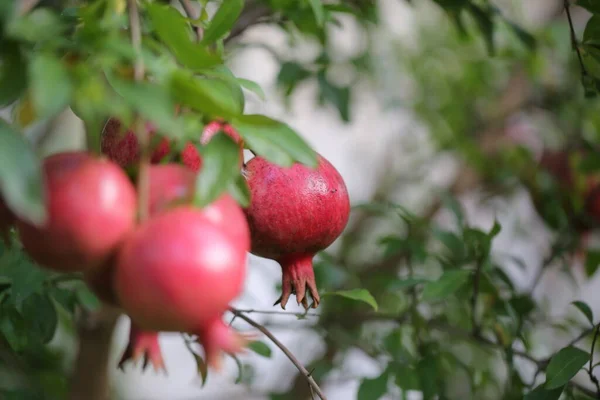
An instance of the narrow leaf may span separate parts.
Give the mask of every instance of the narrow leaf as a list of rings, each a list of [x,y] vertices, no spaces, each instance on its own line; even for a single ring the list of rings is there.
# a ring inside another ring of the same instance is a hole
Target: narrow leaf
[[[552,357],[548,366],[546,373],[546,378],[545,389],[556,389],[565,385],[576,375],[590,358],[590,354],[582,350],[572,346],[570,346],[562,349]]]
[[[229,136],[222,134],[216,134],[210,141],[201,151],[203,162],[202,168],[197,178],[196,188],[195,203],[198,207],[203,207],[211,203],[219,197],[223,191],[227,190],[239,174],[239,147]]]
[[[311,167],[317,167],[317,157],[315,151],[290,127],[284,123],[262,115],[245,115],[235,119],[232,123],[233,127],[238,131],[250,148],[260,155],[273,162],[283,166],[291,166],[295,160]]]
[[[43,53],[37,53],[32,60],[29,66],[29,72],[30,86],[32,99],[37,115],[41,118],[49,117],[56,114],[64,109],[70,103],[72,92],[72,84],[67,69],[59,59],[51,54]]]
[[[244,6],[244,0],[227,0],[222,2],[222,4],[213,17],[204,33],[203,42],[206,43],[211,43],[223,37],[226,33],[230,31],[241,13]]]
[[[580,301],[576,301],[571,303],[573,305],[579,309],[584,315],[593,327],[594,321],[593,312],[587,303]]]
[[[309,2],[313,11],[318,26],[323,26],[325,19],[325,12],[323,4],[321,0],[309,0]]]
[[[366,378],[362,381],[359,387],[357,396],[357,400],[378,400],[386,394],[388,390],[388,380],[389,378],[387,372],[385,372],[377,378],[371,379]]]
[[[370,305],[376,312],[378,309],[378,305],[375,299],[368,290],[364,289],[350,289],[352,290],[347,290],[331,292],[327,292],[322,295],[322,297],[329,295],[334,295],[343,297],[354,300],[361,301]]]
[[[272,356],[272,352],[269,346],[264,343],[265,342],[258,341],[254,341],[248,345],[248,348],[254,352],[264,357],[269,358]]]
[[[560,397],[564,389],[564,386],[552,390],[546,389],[542,384],[535,389],[529,393],[524,396],[524,400],[558,400]]]
[[[241,86],[253,92],[259,96],[262,100],[266,100],[266,96],[263,90],[259,84],[253,81],[241,78],[237,78],[237,80]]]

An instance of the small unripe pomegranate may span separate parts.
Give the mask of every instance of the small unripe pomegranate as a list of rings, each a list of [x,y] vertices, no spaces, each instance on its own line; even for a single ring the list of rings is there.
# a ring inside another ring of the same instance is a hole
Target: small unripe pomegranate
[[[251,204],[246,211],[251,233],[251,253],[278,261],[282,268],[282,296],[278,301],[284,309],[291,294],[296,294],[298,304],[302,303],[305,309],[309,308],[306,291],[310,292],[313,302],[311,307],[316,308],[320,301],[314,275],[312,261],[315,254],[331,245],[342,232],[348,222],[350,205],[346,186],[340,174],[326,159],[318,154],[318,167],[314,170],[298,162],[288,169],[269,162],[261,157],[255,157],[248,162],[244,172],[251,191]]]
[[[161,213],[144,222],[127,238],[119,252],[115,275],[115,289],[120,303],[131,318],[144,330],[165,331],[200,332],[206,323],[225,311],[229,303],[240,294],[244,283],[247,246],[236,240],[220,226],[214,224],[201,210],[188,206],[182,206]]]
[[[158,332],[146,331],[142,330],[132,321],[130,328],[129,341],[127,346],[118,364],[119,368],[123,370],[126,363],[130,361],[137,363],[141,358],[143,361],[142,370],[145,370],[150,363],[156,372],[161,371],[166,372],[166,368],[162,354],[160,345]]]
[[[125,174],[118,165],[107,160],[97,159],[84,152],[67,152],[50,156],[44,160],[43,169],[47,194],[48,222],[42,227],[36,227],[24,221],[17,222],[20,238],[26,252],[41,265],[60,272],[86,271],[102,265],[134,226],[137,202],[135,189]]]
[[[0,195],[0,237],[8,247],[10,243],[10,228],[14,225],[15,221],[15,216],[5,203]]]
[[[133,166],[139,162],[141,155],[141,151],[138,139],[135,133],[132,129],[128,129],[125,133],[121,132],[122,126],[120,121],[114,118],[110,118],[107,122],[103,130],[101,140],[101,149],[103,154],[123,168]],[[167,138],[162,138],[155,147],[151,157],[151,163],[158,163],[170,153],[170,146]],[[146,123],[144,127],[152,138],[155,134],[156,128],[152,123]]]

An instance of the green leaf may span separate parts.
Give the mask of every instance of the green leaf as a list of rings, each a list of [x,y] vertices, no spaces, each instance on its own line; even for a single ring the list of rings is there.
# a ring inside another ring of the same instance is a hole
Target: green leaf
[[[430,279],[418,277],[414,277],[401,280],[395,280],[388,285],[388,289],[394,290],[411,288],[417,285],[425,283],[432,282]]]
[[[471,272],[467,270],[455,270],[446,272],[436,281],[430,282],[425,285],[422,295],[423,301],[433,301],[445,299],[459,290],[462,286],[466,284],[470,277]]]
[[[594,323],[594,320],[593,313],[590,307],[584,302],[580,301],[577,301],[570,303],[579,309],[584,315],[593,327]]]
[[[47,42],[60,37],[63,33],[65,28],[57,14],[47,7],[35,9],[21,18],[14,19],[7,27],[7,33],[14,38],[20,39],[34,43],[41,42]]]
[[[241,13],[244,6],[244,0],[226,0],[228,1],[223,1],[220,7],[214,15],[204,33],[203,43],[211,43],[221,38],[230,31]]]
[[[600,3],[596,0],[578,0],[576,3],[577,5],[586,9],[592,13],[595,14],[600,14]]]
[[[371,379],[366,378],[362,380],[361,384],[360,384],[357,396],[357,400],[378,400],[386,394],[388,390],[388,383],[389,377],[387,371],[381,375],[377,378]]]
[[[287,124],[262,115],[245,115],[233,120],[232,125],[244,139],[248,146],[258,154],[270,161],[283,166],[291,166],[295,160],[312,168],[317,167],[317,156],[313,149],[291,128]]]
[[[221,79],[196,77],[185,71],[179,70],[172,73],[170,83],[173,98],[179,103],[206,114],[213,118],[231,118],[240,115],[243,111],[240,107],[239,97],[230,83]]]
[[[54,336],[58,323],[58,317],[54,304],[47,294],[35,293],[25,299],[22,306],[22,312],[27,328],[27,333],[31,335],[45,344],[51,341]]]
[[[178,139],[183,133],[184,129],[182,125],[175,117],[175,104],[171,99],[168,92],[162,87],[148,83],[136,83],[120,79],[108,74],[106,75],[111,85],[115,90],[130,106],[141,114],[146,119],[156,124],[163,134],[171,138]]]
[[[600,45],[600,15],[593,15],[587,23],[583,36],[583,43],[591,45]]]
[[[564,386],[551,390],[547,389],[542,385],[541,385],[529,393],[524,396],[524,400],[558,400],[560,397],[564,389]]]
[[[38,118],[44,118],[52,116],[63,110],[70,103],[73,88],[68,71],[60,59],[48,53],[35,53],[29,65],[29,74],[31,94],[32,101]]]
[[[163,5],[155,3],[145,5],[149,16],[156,33],[172,52],[180,63],[191,69],[200,69],[214,66],[219,64],[223,61],[220,56],[209,51],[207,47],[193,42],[191,36],[191,30],[184,16],[179,13],[176,9],[168,5]]]
[[[206,362],[203,357],[190,350],[195,360],[197,367],[197,372],[199,375],[201,379],[201,387],[205,387],[204,386],[207,380],[208,372],[208,366]]]
[[[2,60],[0,64],[0,109],[14,102],[21,96],[27,85],[27,67],[18,45],[4,42],[0,48]]]
[[[217,133],[201,151],[203,162],[202,168],[197,177],[196,184],[195,204],[201,208],[211,203],[215,200],[236,181],[237,176],[239,176],[239,146],[227,135]]]
[[[245,178],[239,173],[234,180],[229,183],[228,190],[229,194],[236,200],[241,207],[247,207],[250,205],[251,195],[249,187]]]
[[[349,289],[351,290],[346,290],[331,292],[327,292],[322,295],[322,297],[329,295],[334,295],[343,297],[354,300],[361,301],[370,305],[376,312],[378,309],[378,305],[375,299],[368,290],[364,289]]]
[[[97,310],[101,307],[102,303],[97,297],[85,284],[81,283],[77,289],[76,293],[79,303],[87,309],[91,311]]]
[[[243,87],[253,92],[259,96],[262,100],[266,100],[266,96],[263,90],[259,84],[253,81],[241,78],[236,78],[239,84]]]
[[[308,0],[312,9],[318,26],[323,26],[325,19],[325,12],[323,4],[321,0]]]
[[[593,276],[597,271],[600,264],[600,251],[590,250],[586,251],[585,267],[585,271],[588,278]]]
[[[308,78],[312,75],[312,72],[306,69],[299,64],[294,62],[285,62],[281,64],[280,70],[277,77],[277,84],[284,89],[285,96],[289,96],[293,92],[296,86],[304,80]]]
[[[269,346],[264,343],[265,342],[259,341],[254,341],[254,342],[249,343],[248,348],[254,352],[264,357],[269,358],[272,356],[272,352]]]
[[[337,109],[341,118],[344,122],[348,122],[350,119],[350,89],[347,87],[339,87],[333,84],[326,79],[324,73],[320,73],[318,76],[318,80],[320,89],[320,93],[321,97],[334,105]]]
[[[404,391],[414,390],[417,391],[421,389],[419,377],[415,369],[404,365],[401,365],[393,369],[395,376],[395,381],[396,385]]]
[[[546,382],[544,387],[547,389],[556,389],[565,385],[576,375],[590,358],[590,354],[582,350],[572,346],[570,346],[562,349],[552,357],[546,371]]]
[[[30,261],[22,252],[14,248],[3,254],[0,260],[0,274],[11,281],[11,290],[9,299],[19,310],[23,302],[30,296],[37,292],[41,292],[45,282],[50,273],[39,267]]]
[[[47,212],[45,204],[45,195],[41,169],[41,163],[22,134],[11,127],[0,119],[0,191],[8,207],[19,217],[36,225],[44,224],[47,219]]]

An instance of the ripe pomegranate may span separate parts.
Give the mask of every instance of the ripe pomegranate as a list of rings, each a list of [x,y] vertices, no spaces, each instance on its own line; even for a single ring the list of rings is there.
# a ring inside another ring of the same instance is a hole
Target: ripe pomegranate
[[[134,131],[130,129],[123,134],[121,131],[122,127],[120,121],[114,118],[112,118],[107,121],[102,133],[101,144],[101,150],[108,158],[124,168],[131,166],[139,162],[141,152],[138,140]],[[151,156],[151,163],[158,163],[169,154],[170,148],[168,140],[163,138],[157,144]],[[156,131],[156,127],[150,123],[145,123],[145,129],[153,136]]]
[[[282,268],[282,296],[275,304],[280,303],[284,310],[291,294],[296,294],[298,304],[302,303],[306,310],[309,306],[306,293],[308,289],[313,300],[312,307],[316,308],[320,301],[313,272],[312,259],[317,252],[326,248],[341,234],[348,221],[350,208],[348,193],[344,181],[336,169],[322,156],[318,155],[318,166],[315,170],[298,163],[287,169],[269,162],[261,157],[255,157],[246,164],[245,175],[251,191],[252,203],[246,211],[251,233],[251,250],[253,254],[278,261]]]
[[[48,221],[43,227],[39,228],[21,220],[17,221],[20,238],[26,252],[39,264],[48,268],[63,272],[86,271],[102,265],[134,226],[137,202],[135,189],[122,170],[115,164],[107,160],[97,159],[84,152],[67,152],[49,156],[44,160],[43,169],[47,193]]]
[[[156,372],[161,370],[166,374],[166,368],[162,354],[159,341],[159,334],[156,332],[141,330],[133,321],[130,328],[129,339],[128,344],[118,364],[119,368],[123,370],[125,365],[129,360],[136,364],[140,358],[143,360],[142,370],[145,370],[150,363]]]
[[[13,225],[15,221],[15,216],[12,212],[7,206],[0,195],[0,237],[4,242],[7,246],[10,245],[10,230]]]
[[[120,304],[141,329],[156,331],[179,331],[202,335],[208,324],[227,310],[229,303],[241,293],[244,285],[246,253],[250,248],[244,242],[237,240],[222,226],[216,224],[201,210],[186,205],[159,213],[143,223],[128,238],[119,252],[115,274],[115,288]],[[209,342],[224,347],[228,342]]]

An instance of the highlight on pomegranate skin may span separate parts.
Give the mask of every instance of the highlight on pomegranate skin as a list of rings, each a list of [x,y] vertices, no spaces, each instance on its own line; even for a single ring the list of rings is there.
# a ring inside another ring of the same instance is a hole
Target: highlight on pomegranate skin
[[[44,160],[43,167],[47,196],[48,220],[44,226],[37,227],[18,219],[17,225],[21,241],[26,252],[40,265],[61,272],[82,272],[97,268],[107,260],[134,226],[137,209],[137,195],[135,189],[121,168],[111,161],[94,157],[84,152],[67,152],[51,155]]]
[[[146,331],[142,331],[133,321],[131,324],[128,344],[119,362],[118,367],[124,371],[124,365],[129,362],[138,363],[140,359],[143,360],[142,369],[144,370],[151,364],[156,372],[162,371],[166,374],[167,372],[159,342],[159,336],[158,332]]]
[[[346,186],[339,172],[322,156],[318,154],[318,166],[315,170],[298,163],[287,169],[272,163],[261,157],[255,157],[247,163],[244,174],[251,190],[251,205],[245,210],[250,228],[251,236],[251,252],[256,255],[278,261],[282,268],[282,297],[274,304],[280,304],[284,309],[291,295],[295,294],[298,303],[309,309],[308,294],[312,297],[312,307],[316,308],[320,301],[314,274],[312,261],[315,254],[331,245],[343,231],[349,219],[350,204]]]

